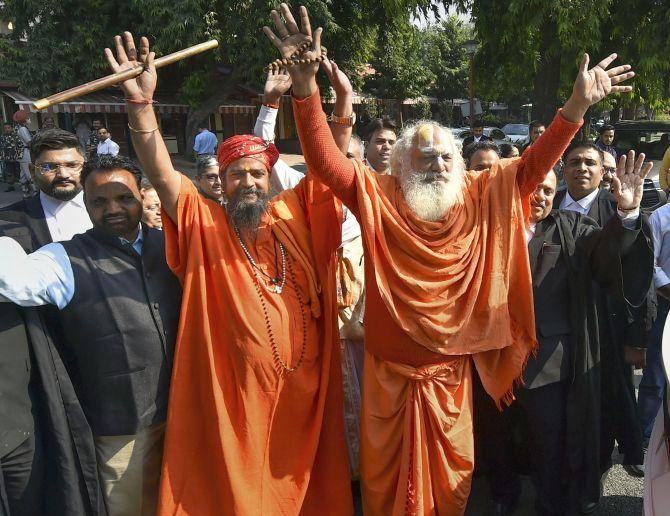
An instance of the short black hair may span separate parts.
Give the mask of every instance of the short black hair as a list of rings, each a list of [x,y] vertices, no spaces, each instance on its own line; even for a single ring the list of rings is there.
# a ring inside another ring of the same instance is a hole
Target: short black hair
[[[481,120],[475,120],[473,123],[473,128],[484,128],[485,126],[484,122]]]
[[[107,126],[104,125],[104,124],[100,126],[97,130],[99,131],[103,129],[107,131],[107,132],[111,134],[111,133],[107,127]]]
[[[81,180],[82,185],[84,185],[88,177],[93,174],[99,172],[110,172],[119,169],[125,170],[133,174],[136,180],[138,188],[141,188],[143,175],[139,166],[135,161],[128,157],[120,155],[114,156],[108,154],[100,155],[85,163],[82,171]]]
[[[206,154],[198,157],[196,168],[196,176],[199,177],[203,175],[208,168],[216,166],[218,170],[219,163],[216,156],[212,154]]]
[[[512,150],[516,147],[519,151],[518,147],[510,143],[502,143],[499,147],[499,154],[501,158],[507,158],[512,157]]]
[[[578,149],[589,149],[593,150],[597,152],[600,158],[601,164],[604,163],[604,151],[594,144],[590,142],[586,141],[573,141],[566,150],[563,155],[563,161],[566,162],[568,158],[571,153]]]
[[[10,121],[5,121],[4,123],[3,121],[3,126],[12,126],[12,128],[14,124]]]
[[[33,163],[38,159],[43,152],[50,150],[58,150],[75,148],[82,157],[86,157],[86,151],[85,151],[76,135],[58,128],[54,128],[41,131],[32,139],[30,146],[30,156]]]
[[[481,151],[493,151],[500,156],[500,149],[497,144],[489,140],[485,140],[487,141],[474,142],[466,146],[463,152],[463,157],[468,164],[472,157],[476,152]]]
[[[543,121],[539,120],[534,120],[529,123],[529,134],[534,128],[539,127],[546,126],[546,125]]]
[[[605,132],[611,130],[615,130],[614,126],[610,124],[605,124],[598,129],[599,134],[601,135]]]
[[[376,118],[371,120],[366,126],[364,130],[364,136],[365,140],[369,142],[374,134],[382,130],[390,130],[397,134],[398,130],[397,124],[390,118],[385,117],[383,118]]]

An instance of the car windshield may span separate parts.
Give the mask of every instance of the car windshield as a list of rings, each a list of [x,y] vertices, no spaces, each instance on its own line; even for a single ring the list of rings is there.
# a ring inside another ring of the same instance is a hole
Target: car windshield
[[[502,129],[503,132],[508,135],[510,134],[517,135],[528,135],[528,126],[524,124],[506,124]]]
[[[670,131],[645,130],[637,129],[617,129],[615,133],[615,139],[614,144],[618,151],[623,153],[629,150],[635,150],[637,154],[644,152],[648,160],[661,160],[667,147],[661,140],[662,134],[669,134]]]

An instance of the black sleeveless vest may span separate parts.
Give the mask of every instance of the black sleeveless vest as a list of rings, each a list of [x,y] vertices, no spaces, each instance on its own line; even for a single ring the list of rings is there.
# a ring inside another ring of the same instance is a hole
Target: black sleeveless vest
[[[62,243],[69,257],[73,269],[75,290],[72,300],[60,313],[66,345],[74,356],[72,375],[81,403],[95,436],[131,435],[146,427],[166,420],[169,388],[181,299],[181,287],[166,263],[163,232],[143,226],[142,256],[138,255],[130,244],[122,244],[119,239],[95,228]]]

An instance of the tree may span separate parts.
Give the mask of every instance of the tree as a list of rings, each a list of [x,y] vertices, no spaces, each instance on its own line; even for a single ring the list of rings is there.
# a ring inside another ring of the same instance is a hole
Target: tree
[[[160,72],[160,91],[174,93],[191,107],[187,122],[187,134],[192,140],[198,124],[212,112],[240,85],[261,85],[264,65],[277,57],[274,49],[262,34],[262,26],[270,23],[269,12],[278,2],[267,0],[175,0],[168,2],[157,0],[118,0],[114,2],[99,0],[7,0],[0,4],[0,18],[12,21],[15,28],[12,34],[0,38],[0,67],[5,77],[15,80],[25,92],[38,96],[50,94],[96,78],[106,73],[108,69],[101,50],[111,44],[112,37],[123,30],[129,30],[137,35],[147,35],[159,56],[216,37],[222,42],[219,49],[179,63]],[[366,0],[305,0],[315,26],[324,26],[326,36],[324,43],[343,69],[351,76],[355,85],[361,85],[359,73],[370,57],[380,26],[398,20],[406,20],[417,6],[432,3],[389,0],[379,3]]]
[[[533,101],[533,117],[550,121],[560,98],[569,94],[569,89],[582,53],[588,51],[594,59],[600,59],[615,50],[621,54],[623,62],[630,62],[638,73],[635,96],[620,96],[620,103],[635,102],[636,98],[652,105],[663,106],[668,96],[668,83],[670,40],[666,37],[670,13],[666,2],[659,0],[573,0],[569,2],[558,0],[459,0],[448,3],[471,13],[477,36],[482,44],[475,61],[478,90],[490,98],[510,102]]]

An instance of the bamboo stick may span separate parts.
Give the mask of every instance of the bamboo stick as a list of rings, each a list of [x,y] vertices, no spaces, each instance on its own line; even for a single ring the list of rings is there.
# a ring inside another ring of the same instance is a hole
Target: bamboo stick
[[[139,76],[144,70],[143,65],[138,65],[137,67],[109,75],[101,78],[52,95],[34,102],[34,107],[38,110],[42,110],[54,105],[67,101],[92,92],[100,90]],[[169,54],[155,60],[155,67],[160,68],[209,50],[216,48],[218,45],[218,41],[214,39],[209,41]]]

